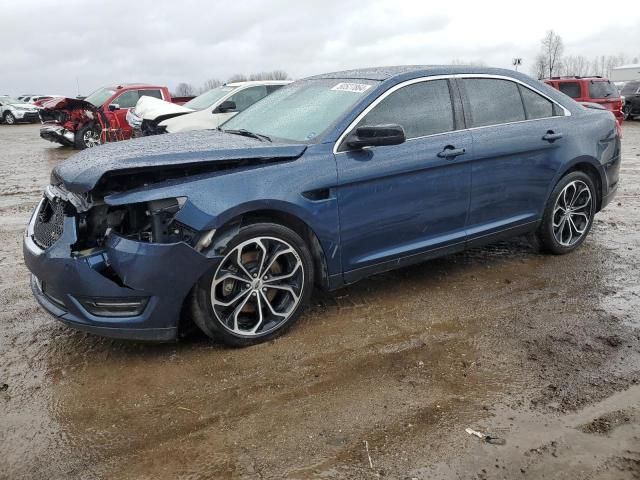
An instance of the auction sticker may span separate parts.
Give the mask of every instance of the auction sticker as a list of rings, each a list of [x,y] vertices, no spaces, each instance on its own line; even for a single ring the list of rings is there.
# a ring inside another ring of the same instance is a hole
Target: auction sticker
[[[371,85],[355,83],[340,83],[331,88],[331,90],[338,91],[344,91],[358,93],[362,93],[369,89]]]

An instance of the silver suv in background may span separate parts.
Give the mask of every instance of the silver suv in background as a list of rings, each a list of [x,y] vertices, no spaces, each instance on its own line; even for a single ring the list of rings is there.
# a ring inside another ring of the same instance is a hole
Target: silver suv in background
[[[287,81],[270,80],[261,81],[234,82],[219,86],[201,94],[183,105],[177,105],[150,97],[141,97],[134,109],[130,110],[127,116],[127,121],[134,131],[143,135],[150,135],[210,129],[216,128],[230,118],[272,93],[291,82]]]
[[[2,96],[0,99],[0,120],[5,123],[11,125],[20,122],[24,122],[35,123],[40,121],[38,110],[38,107],[14,98],[6,96]]]

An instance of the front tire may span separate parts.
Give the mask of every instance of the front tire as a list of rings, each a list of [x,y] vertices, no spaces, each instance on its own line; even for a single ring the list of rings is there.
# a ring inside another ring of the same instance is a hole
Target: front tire
[[[585,240],[591,228],[596,209],[597,196],[595,186],[590,176],[580,171],[574,171],[562,178],[555,187],[546,205],[542,221],[538,231],[538,236],[544,250],[557,255],[569,253],[578,248]]]
[[[14,115],[10,112],[6,112],[4,115],[4,122],[9,125],[15,125],[16,123],[16,119]]]
[[[100,129],[95,126],[95,123],[86,125],[76,132],[74,140],[74,148],[81,150],[88,148],[92,148],[101,144],[101,134]]]
[[[239,231],[222,250],[223,260],[197,282],[192,295],[191,310],[194,321],[203,332],[213,339],[234,346],[248,346],[267,341],[284,333],[300,316],[311,295],[314,276],[314,265],[309,249],[303,239],[294,231],[281,225],[270,223],[256,223],[241,227]]]

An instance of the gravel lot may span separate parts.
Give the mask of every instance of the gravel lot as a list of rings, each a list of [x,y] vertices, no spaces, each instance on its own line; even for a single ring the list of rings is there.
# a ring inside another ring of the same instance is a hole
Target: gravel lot
[[[108,340],[72,331],[43,312],[32,298],[21,252],[21,238],[26,222],[48,180],[51,168],[74,152],[39,139],[37,125],[0,126],[0,466],[0,479],[113,479],[305,478],[492,479],[544,478],[618,480],[640,478],[640,121],[624,125],[622,183],[617,199],[597,217],[591,235],[579,251],[564,257],[542,256],[529,239],[518,239],[378,276],[332,294],[315,294],[313,307],[287,335],[270,343],[239,350],[217,346],[196,334],[177,344],[153,345]],[[505,445],[490,444],[464,432],[467,427],[499,437]]]

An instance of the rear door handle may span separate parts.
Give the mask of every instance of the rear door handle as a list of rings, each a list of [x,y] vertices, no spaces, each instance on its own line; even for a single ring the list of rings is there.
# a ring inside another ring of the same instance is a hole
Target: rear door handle
[[[436,155],[440,158],[445,158],[451,160],[458,156],[465,154],[466,150],[463,148],[456,148],[452,145],[448,145],[441,151]]]
[[[543,134],[542,140],[552,143],[557,140],[563,138],[563,134],[561,133],[556,133],[551,130],[548,130],[544,136]]]

